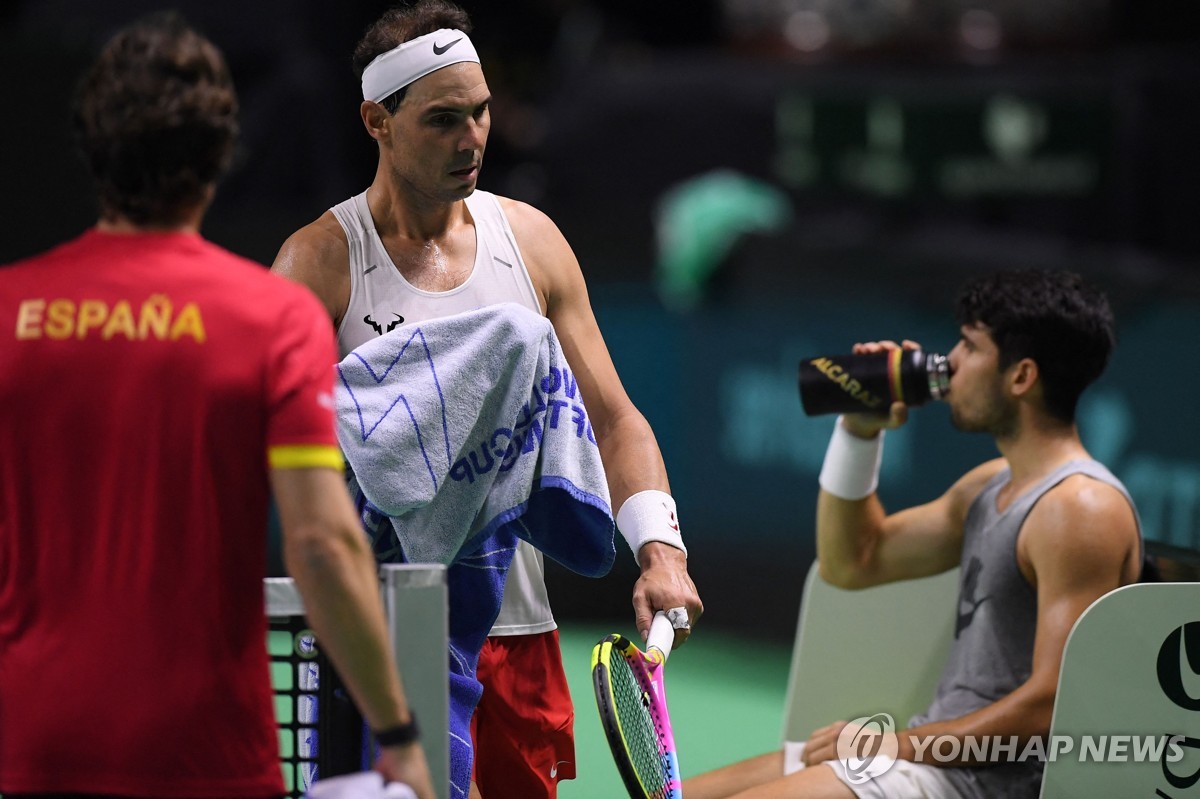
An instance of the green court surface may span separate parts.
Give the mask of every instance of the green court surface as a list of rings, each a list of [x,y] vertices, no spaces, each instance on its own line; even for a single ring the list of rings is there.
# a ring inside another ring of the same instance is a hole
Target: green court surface
[[[777,643],[765,644],[699,628],[689,643],[668,659],[665,690],[678,748],[681,771],[684,778],[780,747],[783,708],[791,649]],[[619,799],[627,795],[612,760],[596,709],[590,674],[590,661],[593,645],[610,632],[632,634],[632,618],[625,618],[609,626],[560,621],[561,647],[576,714],[575,725],[577,766],[577,779],[559,783],[558,799]]]
[[[670,657],[666,680],[667,698],[678,748],[681,773],[686,777],[779,747],[790,650],[779,643],[766,644],[700,628],[688,644]],[[577,778],[559,783],[558,799],[620,799],[627,795],[611,756],[596,709],[590,674],[591,649],[609,632],[633,633],[631,617],[607,624],[560,622],[561,647],[576,714],[575,722]]]

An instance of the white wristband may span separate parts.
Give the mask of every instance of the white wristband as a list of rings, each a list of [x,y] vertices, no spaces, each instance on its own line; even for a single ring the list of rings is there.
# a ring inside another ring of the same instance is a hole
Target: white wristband
[[[686,557],[687,551],[680,534],[675,500],[664,491],[651,489],[639,492],[627,498],[618,511],[616,518],[616,525],[636,557],[642,545],[653,541],[665,543],[683,551]]]
[[[877,490],[882,457],[884,433],[882,429],[873,439],[862,439],[845,430],[839,415],[830,441],[819,477],[820,487],[831,495],[848,500],[858,500],[869,496]]]

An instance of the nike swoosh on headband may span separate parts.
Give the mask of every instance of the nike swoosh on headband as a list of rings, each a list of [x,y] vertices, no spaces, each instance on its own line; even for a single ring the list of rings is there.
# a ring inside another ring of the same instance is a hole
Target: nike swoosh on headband
[[[445,28],[409,40],[378,56],[363,69],[362,78],[363,99],[378,103],[387,96],[438,69],[461,62],[479,63],[479,58],[469,37],[461,30]]]

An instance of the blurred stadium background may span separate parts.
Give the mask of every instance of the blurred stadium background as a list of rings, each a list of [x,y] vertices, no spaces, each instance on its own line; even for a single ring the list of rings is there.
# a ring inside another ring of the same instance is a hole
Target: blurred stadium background
[[[717,736],[725,746],[691,763],[712,766],[775,743],[786,663],[804,573],[811,561],[816,477],[832,420],[803,418],[794,387],[799,357],[844,351],[857,339],[909,337],[944,351],[957,339],[949,308],[957,284],[974,273],[1017,265],[1079,270],[1111,291],[1122,341],[1107,377],[1086,396],[1080,422],[1087,444],[1127,483],[1139,504],[1148,537],[1171,575],[1193,576],[1200,543],[1200,428],[1194,422],[1200,375],[1192,345],[1200,334],[1200,232],[1195,195],[1200,169],[1193,117],[1200,100],[1200,6],[1168,0],[593,0],[465,1],[494,98],[492,134],[479,186],[535,204],[558,222],[583,263],[598,316],[628,390],[655,428],[664,452],[707,613],[695,642],[672,661],[681,674],[723,640],[756,643],[778,652],[773,695],[753,726],[765,737]],[[381,2],[183,0],[173,3],[229,55],[243,104],[242,146],[204,229],[210,239],[267,264],[292,230],[369,184],[376,158],[356,114],[360,95],[348,58],[361,30],[387,6]],[[0,72],[3,90],[0,263],[33,253],[82,230],[94,220],[86,176],[69,136],[69,97],[82,66],[115,28],[163,4],[146,0],[6,0],[0,7]],[[881,495],[893,507],[931,499],[967,467],[992,454],[990,441],[951,433],[944,408],[929,407],[888,444]],[[589,639],[632,626],[628,608],[635,563],[624,551],[609,579],[589,581],[550,565],[551,595],[584,688]],[[580,701],[578,726],[600,730],[590,706]],[[727,686],[734,696],[760,687]]]

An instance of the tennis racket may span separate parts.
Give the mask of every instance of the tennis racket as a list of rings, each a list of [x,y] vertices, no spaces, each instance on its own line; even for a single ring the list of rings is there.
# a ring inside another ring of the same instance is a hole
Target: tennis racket
[[[618,634],[608,635],[594,647],[591,660],[593,684],[600,718],[617,767],[632,799],[682,799],[681,781],[677,753],[667,706],[663,676],[665,662],[673,646],[674,630],[664,612],[656,613],[643,653],[630,640]]]

